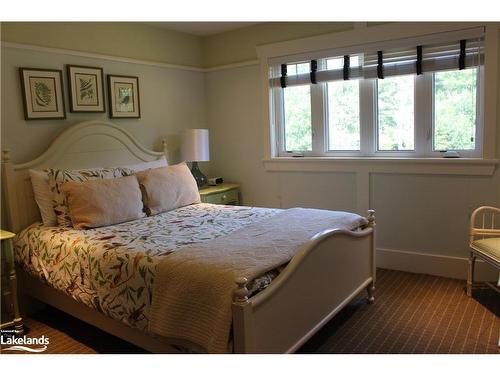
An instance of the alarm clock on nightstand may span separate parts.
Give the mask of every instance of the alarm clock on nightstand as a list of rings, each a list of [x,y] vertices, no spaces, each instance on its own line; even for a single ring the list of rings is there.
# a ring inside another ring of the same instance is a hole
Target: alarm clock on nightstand
[[[222,177],[213,177],[208,179],[208,185],[215,186],[223,183],[224,181]]]

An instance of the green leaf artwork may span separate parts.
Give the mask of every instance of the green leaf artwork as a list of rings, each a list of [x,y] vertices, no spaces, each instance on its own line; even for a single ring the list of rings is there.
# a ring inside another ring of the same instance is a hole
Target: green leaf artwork
[[[41,82],[36,82],[35,85],[35,97],[36,103],[40,106],[46,107],[47,106],[51,104],[52,100],[52,91],[45,83]]]
[[[117,88],[117,110],[121,112],[133,112],[134,110],[133,96],[132,88],[130,87],[123,87],[123,86]]]
[[[130,101],[130,89],[126,88],[120,88],[119,96],[120,104],[124,105],[128,105]]]
[[[80,98],[81,100],[88,99],[93,99],[95,94],[95,91],[93,83],[92,78],[87,79],[89,80],[82,79],[84,78],[79,78],[80,83],[79,90],[80,94]]]

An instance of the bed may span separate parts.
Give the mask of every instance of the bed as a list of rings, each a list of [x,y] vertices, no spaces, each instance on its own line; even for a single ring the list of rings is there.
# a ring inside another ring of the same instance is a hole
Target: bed
[[[18,234],[16,243],[22,292],[152,352],[170,353],[191,351],[204,352],[196,343],[164,336],[150,326],[163,326],[164,310],[155,310],[152,285],[162,259],[185,248],[213,242],[222,247],[243,230],[265,226],[268,221],[278,223],[286,210],[261,208],[220,206],[201,203],[180,208],[162,214],[112,226],[83,231],[79,230],[44,227],[39,224],[40,214],[34,198],[28,170],[52,167],[73,169],[120,165],[156,160],[167,153],[165,140],[160,153],[143,147],[125,130],[111,123],[99,121],[90,121],[74,125],[59,136],[40,157],[23,164],[12,164],[7,150],[2,150],[2,173],[9,228]],[[323,226],[296,249],[286,263],[251,278],[235,274],[230,307],[230,326],[227,351],[237,353],[289,353],[295,351],[366,287],[369,302],[374,302],[375,266],[374,250],[375,218],[372,210],[365,219],[348,213],[320,212],[314,213],[332,220],[330,226]],[[280,230],[274,229],[276,241],[286,242],[291,235],[279,234]],[[298,218],[307,217],[311,211],[290,211]],[[123,265],[125,257],[132,268]],[[191,303],[187,297],[185,303]]]

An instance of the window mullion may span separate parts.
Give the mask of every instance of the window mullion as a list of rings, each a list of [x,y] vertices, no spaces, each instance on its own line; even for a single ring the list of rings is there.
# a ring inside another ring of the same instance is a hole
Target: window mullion
[[[311,84],[311,115],[312,137],[312,154],[315,156],[323,155],[325,151],[325,119],[326,121],[325,112],[325,84]]]
[[[274,102],[274,110],[275,132],[275,144],[277,148],[276,153],[280,156],[284,156],[285,152],[285,141],[284,132],[285,134],[284,108],[284,99],[283,90],[275,88],[273,91],[272,99]]]
[[[432,129],[433,107],[433,86],[432,73],[427,73],[425,74],[416,76],[415,81],[415,99],[414,112],[415,150],[416,156],[428,156],[432,154]]]
[[[375,151],[375,97],[375,88],[374,90],[375,80],[360,80],[360,102],[359,100],[360,107],[360,151],[362,156],[372,156]]]
[[[473,157],[484,157],[484,150],[483,146],[484,134],[484,73],[484,67],[478,67],[477,83],[476,88],[476,116],[475,149],[473,152]]]

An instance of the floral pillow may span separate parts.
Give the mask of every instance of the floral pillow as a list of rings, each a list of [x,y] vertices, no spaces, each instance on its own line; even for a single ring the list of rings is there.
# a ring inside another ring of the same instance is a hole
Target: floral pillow
[[[110,179],[132,175],[132,171],[126,168],[98,168],[94,169],[69,170],[61,169],[48,169],[48,178],[49,186],[52,196],[52,206],[56,215],[58,226],[71,227],[72,223],[69,214],[68,206],[65,194],[62,192],[61,187],[65,182],[72,181],[84,182],[85,181],[99,179]]]

